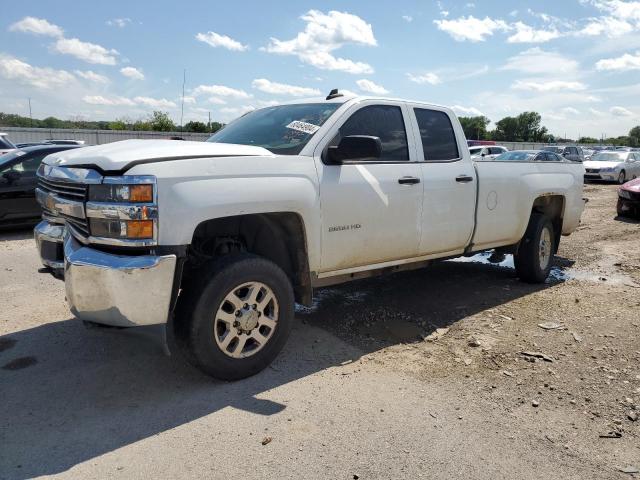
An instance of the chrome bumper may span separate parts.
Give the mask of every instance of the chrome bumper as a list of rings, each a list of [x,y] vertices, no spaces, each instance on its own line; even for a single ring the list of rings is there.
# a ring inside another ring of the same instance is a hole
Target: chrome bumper
[[[129,256],[110,254],[82,245],[67,233],[64,239],[64,274],[67,300],[73,314],[83,320],[115,326],[132,326],[165,323],[168,318],[176,264],[176,255],[159,256],[149,255]]]
[[[63,240],[64,226],[62,225],[49,223],[48,221],[44,220],[37,225],[34,230],[34,236],[37,248],[43,265],[52,269],[61,274],[64,267]]]

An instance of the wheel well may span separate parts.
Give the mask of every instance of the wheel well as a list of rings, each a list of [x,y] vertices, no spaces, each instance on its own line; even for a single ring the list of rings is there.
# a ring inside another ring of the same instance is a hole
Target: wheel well
[[[563,220],[565,204],[565,198],[561,195],[547,195],[536,198],[532,207],[532,213],[540,213],[544,214],[550,218],[554,228],[556,247],[556,252],[559,244],[562,231]]]
[[[302,219],[298,214],[290,212],[277,212],[273,213],[242,215],[213,219],[202,222],[195,229],[189,251],[182,284],[188,283],[189,277],[202,268],[207,262],[224,255],[247,252],[262,256],[276,263],[290,278],[294,289],[296,302],[310,306],[312,294],[307,248],[304,225]]]

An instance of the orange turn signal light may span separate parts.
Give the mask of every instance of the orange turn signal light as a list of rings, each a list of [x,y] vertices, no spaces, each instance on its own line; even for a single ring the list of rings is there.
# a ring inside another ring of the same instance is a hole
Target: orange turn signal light
[[[143,184],[141,185],[133,185],[128,188],[130,189],[129,196],[129,200],[133,202],[153,202],[153,185],[147,184]]]
[[[133,239],[144,239],[153,238],[153,220],[137,220],[135,221],[130,221],[126,222],[126,237]]]

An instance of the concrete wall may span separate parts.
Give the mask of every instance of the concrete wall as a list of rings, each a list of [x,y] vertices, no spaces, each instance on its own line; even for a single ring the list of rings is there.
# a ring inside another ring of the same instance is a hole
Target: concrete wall
[[[121,131],[111,130],[56,129],[31,128],[11,127],[0,127],[0,131],[8,134],[8,139],[14,143],[35,142],[51,139],[66,139],[83,140],[89,145],[109,143],[122,140],[131,139],[164,139],[174,136],[179,136],[185,140],[200,141],[204,141],[211,135],[206,133],[170,132]]]
[[[8,127],[0,127],[0,131],[8,134],[8,138],[14,143],[35,142],[50,139],[70,139],[83,140],[89,145],[108,143],[128,139],[164,139],[174,136],[180,136],[186,140],[197,141],[205,141],[211,134],[205,133],[171,132],[120,131],[110,130],[55,129]],[[510,150],[527,149],[538,149],[547,144],[541,143],[503,142],[497,142],[498,144],[506,147]]]

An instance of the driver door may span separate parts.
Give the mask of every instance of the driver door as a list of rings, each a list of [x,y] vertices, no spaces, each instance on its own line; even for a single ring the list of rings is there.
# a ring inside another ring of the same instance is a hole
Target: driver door
[[[366,101],[355,105],[343,115],[316,148],[315,156],[320,179],[320,197],[322,221],[322,255],[320,272],[326,272],[350,269],[363,271],[372,265],[417,256],[420,233],[423,191],[420,164],[416,162],[415,147],[409,129],[411,124],[404,106],[399,102],[376,101]],[[338,145],[342,136],[363,135],[379,137],[383,146],[380,158],[346,162],[340,165],[328,164],[326,153],[329,146]]]

